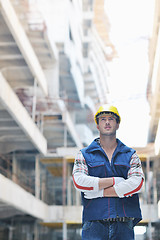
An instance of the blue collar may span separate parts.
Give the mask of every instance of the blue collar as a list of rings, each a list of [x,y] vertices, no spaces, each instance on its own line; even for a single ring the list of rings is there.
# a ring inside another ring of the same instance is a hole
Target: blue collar
[[[87,147],[86,152],[89,152],[87,153],[96,151],[99,151],[97,150],[102,151],[102,149],[100,145],[100,138],[95,138],[97,139],[93,139],[95,140]],[[124,144],[118,139],[117,138],[117,143],[118,143],[117,147],[115,151],[118,152],[127,152],[131,150],[132,149],[128,147]]]

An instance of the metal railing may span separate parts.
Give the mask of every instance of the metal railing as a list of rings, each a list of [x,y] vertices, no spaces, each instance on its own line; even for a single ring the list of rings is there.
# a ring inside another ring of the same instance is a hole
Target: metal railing
[[[17,184],[23,188],[27,191],[33,194],[34,194],[35,190],[34,189],[34,185],[36,184],[33,184],[32,179],[27,176],[20,168],[18,172],[17,170],[17,173],[13,173],[13,167],[12,160],[8,157],[1,154],[0,157],[0,173],[6,177],[10,179]]]

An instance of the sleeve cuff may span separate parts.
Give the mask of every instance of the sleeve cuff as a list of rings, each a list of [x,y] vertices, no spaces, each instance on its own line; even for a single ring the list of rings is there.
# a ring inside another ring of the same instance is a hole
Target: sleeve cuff
[[[95,179],[94,184],[94,191],[99,191],[99,180],[100,178],[99,177],[95,177],[94,181]]]
[[[119,198],[124,198],[124,196],[118,189],[117,185],[115,185],[113,186],[115,191]]]

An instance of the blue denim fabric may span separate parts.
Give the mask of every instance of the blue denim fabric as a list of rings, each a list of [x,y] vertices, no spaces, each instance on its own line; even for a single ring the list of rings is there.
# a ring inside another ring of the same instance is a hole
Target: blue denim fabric
[[[134,221],[130,220],[127,222],[107,222],[91,221],[87,221],[83,224],[82,231],[82,240],[134,240],[134,233],[133,226],[133,222]]]

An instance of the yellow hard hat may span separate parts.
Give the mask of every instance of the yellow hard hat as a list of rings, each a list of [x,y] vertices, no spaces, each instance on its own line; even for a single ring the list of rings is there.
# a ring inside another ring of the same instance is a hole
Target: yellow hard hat
[[[121,119],[121,118],[117,109],[115,106],[109,106],[106,104],[101,106],[100,106],[97,112],[94,117],[94,119],[97,125],[97,117],[102,114],[105,113],[110,113],[115,115],[117,119],[117,122],[120,123]]]

